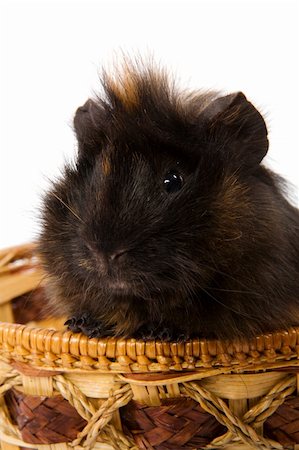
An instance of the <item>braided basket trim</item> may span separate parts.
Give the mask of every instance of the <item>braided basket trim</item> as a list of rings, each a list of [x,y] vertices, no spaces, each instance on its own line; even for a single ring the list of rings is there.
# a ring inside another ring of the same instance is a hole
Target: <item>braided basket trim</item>
[[[219,341],[193,340],[185,343],[147,342],[138,341],[134,339],[117,339],[113,338],[99,339],[94,338],[90,339],[81,334],[74,334],[69,331],[65,332],[0,322],[0,358],[6,361],[14,360],[28,363],[34,366],[51,368],[68,369],[97,369],[103,372],[113,371],[118,372],[154,372],[174,370],[191,370],[216,367],[236,369],[257,369],[260,363],[265,367],[298,366],[298,361],[289,361],[298,358],[298,352],[299,328],[262,336],[245,343],[236,342],[227,344]]]

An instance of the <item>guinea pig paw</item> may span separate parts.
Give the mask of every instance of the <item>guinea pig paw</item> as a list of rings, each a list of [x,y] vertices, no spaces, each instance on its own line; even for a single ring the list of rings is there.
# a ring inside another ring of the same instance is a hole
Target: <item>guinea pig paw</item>
[[[86,327],[82,328],[82,333],[86,335],[90,338],[101,338],[106,337],[110,335],[113,335],[113,332],[102,327],[101,324],[97,324],[96,326],[92,327]]]
[[[168,342],[174,339],[175,335],[175,333],[170,328],[166,327],[162,327],[155,325],[143,325],[138,331],[135,335],[136,339],[141,339],[145,341],[156,340],[165,341],[163,342]]]
[[[87,332],[85,332],[91,328],[94,329],[96,325],[94,321],[91,318],[89,314],[85,313],[84,313],[79,316],[74,316],[68,320],[64,323],[68,328],[70,330],[75,333],[80,332],[87,334]]]
[[[167,327],[165,327],[161,329],[156,331],[156,339],[159,340],[166,342],[173,340],[173,331],[169,328]]]
[[[133,336],[134,338],[146,341],[154,340],[155,338],[154,332],[154,328],[147,325],[143,325],[142,327],[138,329],[138,330]]]
[[[81,326],[81,332],[90,338],[101,338],[109,336],[113,336],[114,334],[113,330],[104,325],[101,321],[92,319],[90,316]]]
[[[181,333],[175,337],[174,341],[177,343],[183,343],[189,340],[190,340],[190,336],[189,334]]]
[[[81,327],[78,324],[78,320],[80,320],[76,317],[71,317],[73,318],[68,319],[64,324],[69,330],[75,333],[77,333],[81,331]]]
[[[177,343],[182,343],[188,340],[190,337],[188,333],[183,333],[179,331],[166,327],[162,327],[164,328],[159,328],[154,332],[155,336],[155,339],[160,340],[165,342],[169,342],[171,341]]]

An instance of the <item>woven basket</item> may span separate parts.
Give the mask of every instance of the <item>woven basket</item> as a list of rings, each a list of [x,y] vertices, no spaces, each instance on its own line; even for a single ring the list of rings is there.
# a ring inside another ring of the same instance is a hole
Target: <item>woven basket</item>
[[[140,449],[163,450],[206,449],[299,449],[299,414],[298,379],[299,328],[260,336],[247,342],[228,342],[197,340],[181,343],[144,342],[133,339],[89,339],[83,335],[64,330],[62,318],[45,317],[44,310],[43,276],[33,245],[25,245],[0,252],[0,421],[1,450],[14,450],[25,448],[57,450],[78,449]]]

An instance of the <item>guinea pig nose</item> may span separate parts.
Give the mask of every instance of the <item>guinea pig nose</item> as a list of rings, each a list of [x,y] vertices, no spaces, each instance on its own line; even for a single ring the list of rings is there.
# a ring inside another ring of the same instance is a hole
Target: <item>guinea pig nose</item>
[[[119,249],[121,250],[118,250],[108,255],[109,260],[113,261],[123,259],[123,256],[128,252],[124,249]]]

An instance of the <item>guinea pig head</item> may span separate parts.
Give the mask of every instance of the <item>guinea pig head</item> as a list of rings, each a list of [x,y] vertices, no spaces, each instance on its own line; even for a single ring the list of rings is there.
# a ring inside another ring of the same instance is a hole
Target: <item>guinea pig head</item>
[[[246,237],[252,214],[252,206],[249,195],[251,174],[256,171],[268,148],[267,131],[264,121],[259,113],[242,93],[221,96],[216,92],[180,93],[163,72],[147,69],[137,71],[131,68],[117,78],[104,75],[103,81],[104,93],[78,109],[74,119],[74,127],[78,142],[78,154],[75,163],[66,167],[61,178],[55,182],[45,199],[40,247],[42,258],[52,284],[62,297],[68,313],[86,302],[93,311],[96,304],[117,303],[133,298],[139,302],[168,301],[179,304],[199,289],[206,289],[217,270],[230,265],[238,256],[246,244]]]

